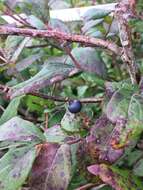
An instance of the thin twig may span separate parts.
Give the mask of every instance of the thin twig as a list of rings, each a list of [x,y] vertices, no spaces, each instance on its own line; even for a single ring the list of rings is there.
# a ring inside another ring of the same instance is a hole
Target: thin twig
[[[75,65],[76,67],[77,68],[81,70],[82,69],[80,63],[76,60],[74,56],[72,55],[71,50],[68,46],[67,47],[65,43],[64,49],[65,51],[69,56]]]
[[[85,185],[75,189],[76,190],[86,190],[90,188],[95,187],[95,184],[91,183],[89,183]]]
[[[62,102],[66,102],[74,100],[75,99],[73,99],[66,97],[53,96],[49,96],[49,95],[38,92],[32,92],[28,93],[29,95],[36,96],[40,97],[44,99],[49,99],[55,101]],[[103,101],[103,97],[98,97],[100,98],[95,97],[92,97],[88,98],[84,98],[78,99],[83,103],[98,103]]]
[[[42,44],[29,46],[27,46],[25,47],[31,49],[36,48],[40,48],[49,46],[49,44],[45,43],[47,44]]]

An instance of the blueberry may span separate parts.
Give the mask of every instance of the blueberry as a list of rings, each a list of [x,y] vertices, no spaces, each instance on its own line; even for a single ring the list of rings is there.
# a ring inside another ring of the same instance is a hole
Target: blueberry
[[[82,107],[82,105],[80,101],[78,100],[74,100],[69,102],[68,110],[72,113],[76,113],[80,112],[80,111]]]

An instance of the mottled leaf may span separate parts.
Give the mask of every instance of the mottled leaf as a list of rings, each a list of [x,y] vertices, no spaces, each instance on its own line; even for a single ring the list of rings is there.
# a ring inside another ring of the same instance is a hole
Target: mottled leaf
[[[135,94],[131,96],[130,99],[127,105],[127,102],[124,102],[125,105],[122,104],[123,102],[119,105],[120,109],[118,111],[116,110],[118,109],[114,110],[118,112],[115,113],[120,115],[117,116],[117,114],[116,117],[112,111],[112,116],[109,118],[116,118],[116,126],[114,130],[113,139],[112,144],[114,148],[117,148],[122,147],[129,143],[130,141],[135,140],[135,141],[139,139],[140,136],[143,131],[143,97],[137,94]],[[127,100],[127,97],[124,97],[124,100]],[[118,107],[116,104],[116,108]],[[108,115],[109,117],[109,114],[107,114]]]
[[[114,123],[119,119],[117,118],[122,118],[127,119],[128,115],[128,109],[131,99],[132,96],[135,91],[134,89],[122,88],[118,90],[113,94],[113,95],[108,104],[106,110],[106,112],[108,119]]]
[[[39,190],[43,189],[50,190],[67,190],[68,185],[71,178],[71,169],[70,146],[68,145],[62,145],[60,146],[56,144],[44,144],[43,146],[42,144],[41,150],[33,166],[30,178],[29,185],[31,190]]]
[[[60,125],[55,125],[51,127],[44,131],[46,132],[44,134],[47,140],[47,142],[52,143],[58,143],[60,144],[66,142],[68,140],[72,140],[73,138],[69,136],[62,130]]]
[[[99,175],[103,182],[110,185],[110,186],[116,190],[138,190],[136,189],[141,190],[143,186],[143,184],[142,180],[140,180],[129,171],[124,169],[118,169],[118,168],[113,166],[109,166],[104,164],[96,165],[96,164],[88,167],[88,171],[94,175]]]
[[[108,161],[109,163],[113,163],[117,161],[123,154],[124,153],[124,149],[118,149],[120,150],[113,149],[110,143],[111,137],[112,137],[112,133],[114,129],[114,127],[104,114],[103,116],[102,116],[98,119],[97,119],[95,124],[90,130],[90,135],[86,137],[87,145],[87,151],[90,155],[92,159],[102,161]]]
[[[41,131],[32,123],[28,121],[22,119],[18,117],[13,117],[13,118],[9,120],[2,125],[0,127],[0,141],[24,141],[31,142],[31,141],[39,143],[45,140],[45,138]]]
[[[3,190],[17,190],[22,186],[26,179],[32,167],[32,165],[36,156],[36,150],[35,148],[30,146],[26,146],[26,147],[19,148],[15,148],[8,151],[0,160],[0,189]]]
[[[81,121],[81,117],[80,119],[79,115],[73,114],[67,111],[64,116],[62,120],[61,121],[61,128],[67,132],[76,133],[80,132],[82,123]]]

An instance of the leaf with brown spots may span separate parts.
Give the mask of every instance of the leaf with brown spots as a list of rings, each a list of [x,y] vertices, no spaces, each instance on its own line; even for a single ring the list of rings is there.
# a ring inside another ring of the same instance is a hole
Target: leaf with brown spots
[[[67,190],[71,177],[71,157],[70,159],[71,154],[70,150],[70,146],[65,144],[61,145],[55,144],[46,143],[48,144],[43,144],[40,151],[38,156],[33,166],[31,174],[29,181],[29,185],[31,190]]]

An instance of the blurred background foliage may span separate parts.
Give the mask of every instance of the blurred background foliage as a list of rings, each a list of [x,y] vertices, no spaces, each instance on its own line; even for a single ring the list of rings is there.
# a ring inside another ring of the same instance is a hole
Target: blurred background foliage
[[[65,23],[57,19],[50,18],[49,14],[49,10],[54,9],[61,9],[73,7],[80,7],[98,4],[111,3],[117,2],[110,0],[39,0],[25,0],[21,1],[15,0],[2,0],[0,3],[0,16],[4,14],[10,15],[24,13],[28,16],[27,19],[22,19],[18,17],[22,26],[20,27],[28,27],[34,29],[45,29],[50,28],[59,30],[63,32],[82,34],[87,36],[110,40],[121,46],[120,41],[117,21],[116,20],[110,11],[87,11],[84,16],[83,20],[79,22],[73,22]],[[44,80],[46,68],[47,70],[47,77],[57,71],[49,67],[50,64],[56,64],[64,73],[66,69],[60,65],[66,64],[75,67],[70,57],[65,51],[63,43],[54,40],[15,36],[8,36],[0,35],[0,83],[11,87],[18,88],[19,83],[23,87],[33,84],[33,81],[39,80],[38,75],[40,71],[40,77]],[[119,89],[119,87],[114,89],[114,85],[116,86],[116,82],[125,81],[129,79],[127,68],[122,62],[119,56],[116,56],[107,50],[96,47],[86,47],[78,43],[66,44],[78,62],[84,67],[83,71],[61,82],[59,82],[51,86],[40,89],[41,92],[50,96],[57,96],[78,99],[92,97],[100,97],[106,94],[106,85],[110,88],[107,84],[107,80],[111,85],[111,90]],[[67,109],[68,104],[45,99],[31,95],[27,95],[22,98],[17,110],[19,115],[26,120],[31,121],[39,127],[43,128],[45,124],[45,117],[48,112],[48,127],[51,127],[62,122],[67,125],[67,121],[63,119]],[[143,21],[138,18],[132,18],[129,24],[132,34],[132,38],[133,50],[135,54],[136,62],[142,76],[143,73]],[[105,104],[97,103],[84,104],[81,112],[80,117],[88,119],[88,123],[84,130],[79,130],[78,132],[83,138],[89,134],[89,128],[93,125],[104,109],[106,102],[103,103]],[[140,171],[140,166],[134,167],[133,165],[142,155],[140,151],[135,149],[131,154],[135,154],[135,161],[133,156],[128,154],[125,158],[126,162],[120,161],[119,166],[125,165],[128,168],[134,168],[135,175]],[[78,179],[75,179],[78,174],[76,173],[69,189],[73,189],[87,182],[82,174]],[[0,114],[2,114],[10,102],[2,95],[0,97]],[[143,4],[142,0],[139,0],[137,4],[137,9],[138,15],[143,16],[142,13]],[[0,19],[0,24],[9,25],[1,16]],[[67,126],[63,129],[71,133],[74,131],[68,131],[70,126]],[[110,187],[99,188],[105,190],[111,189]],[[126,96],[123,91],[123,97]],[[29,81],[26,83],[23,81]],[[108,97],[106,101],[108,102]]]

